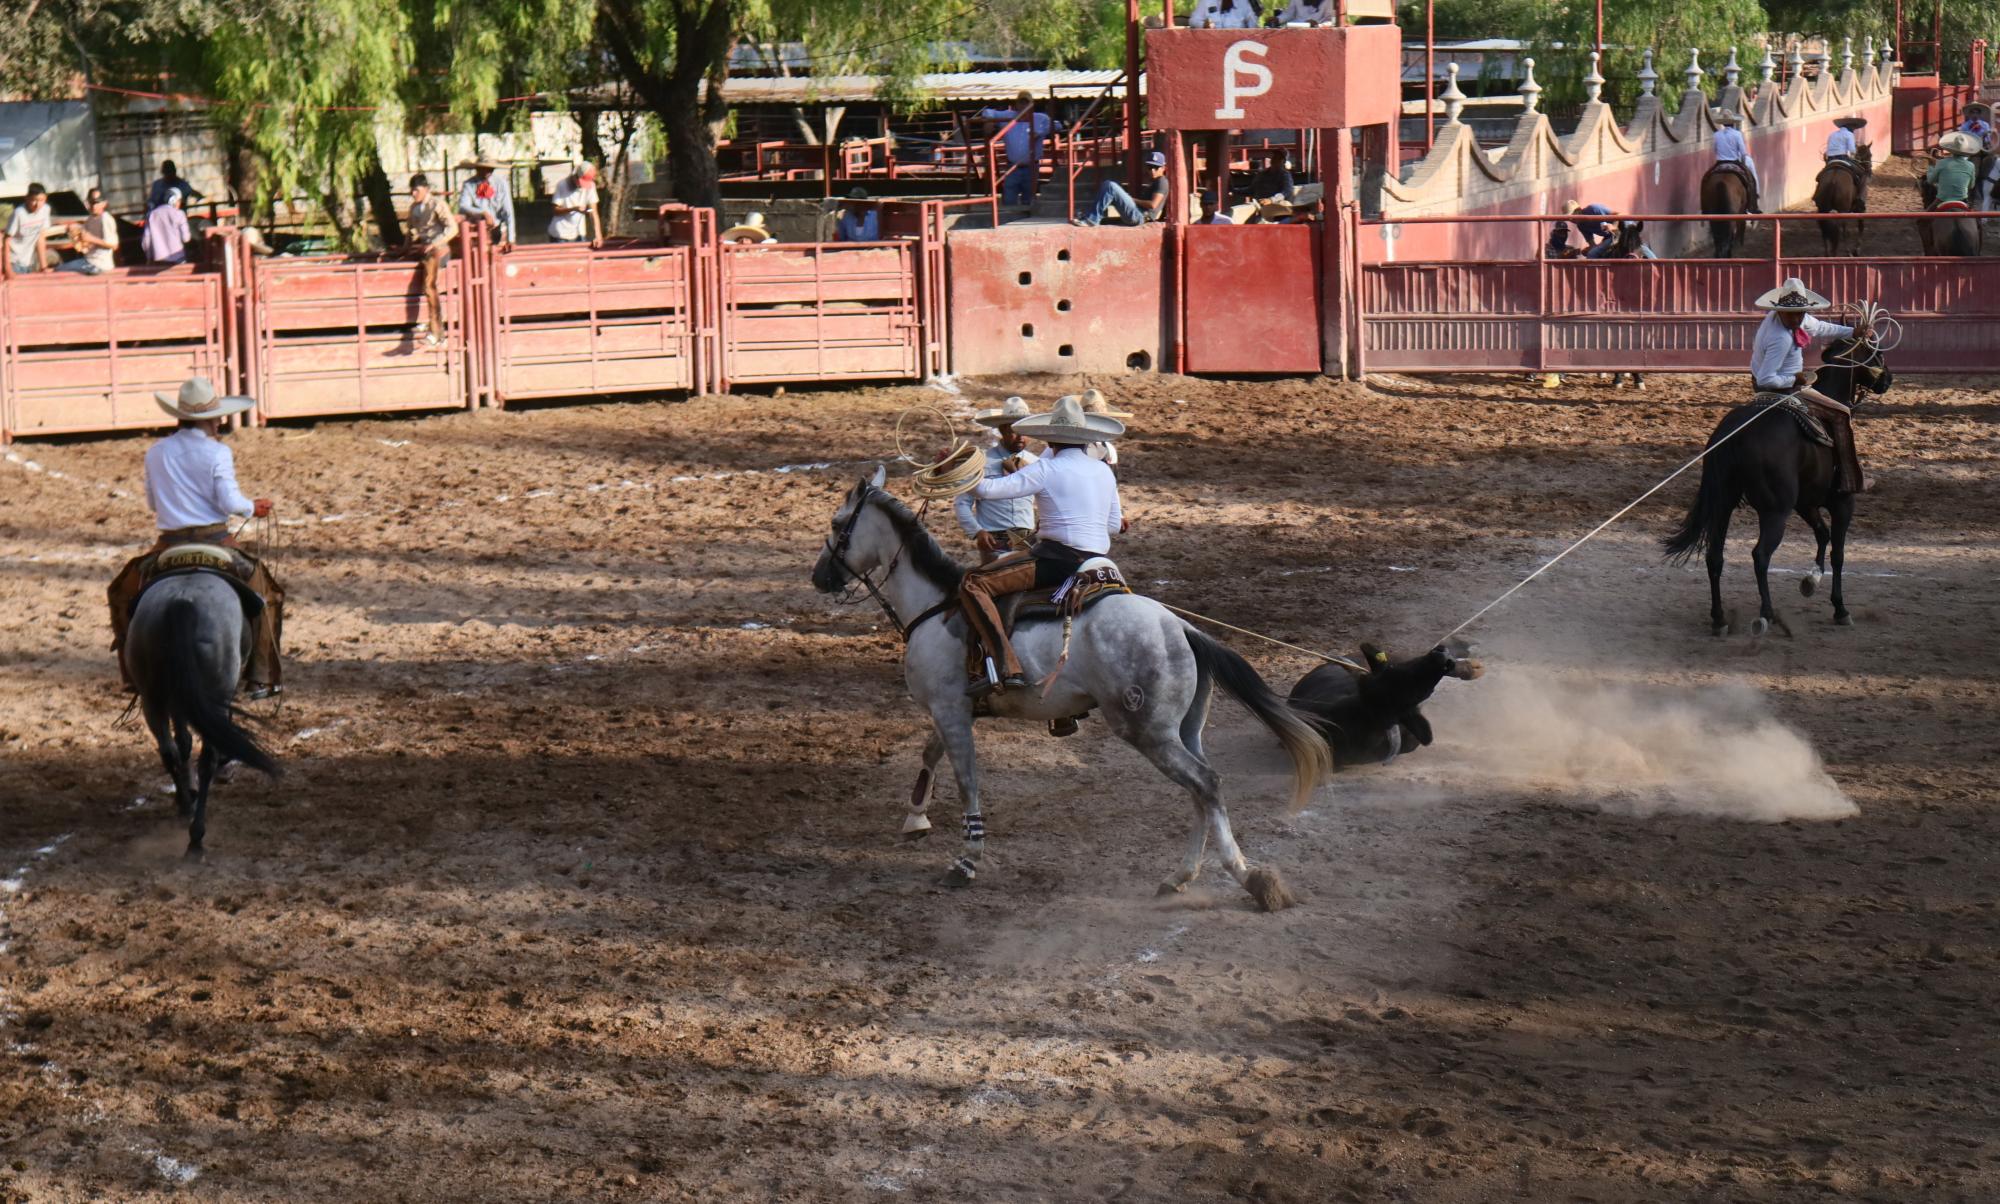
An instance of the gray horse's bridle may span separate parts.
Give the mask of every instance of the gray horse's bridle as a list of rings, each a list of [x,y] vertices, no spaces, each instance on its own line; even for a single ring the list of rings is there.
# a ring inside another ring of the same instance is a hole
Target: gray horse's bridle
[[[824,549],[834,563],[847,577],[849,585],[858,585],[882,610],[906,645],[913,631],[924,622],[955,607],[958,601],[950,596],[919,615],[908,624],[904,624],[893,605],[882,592],[875,581],[852,566],[846,558],[846,552],[862,512],[882,491],[872,486],[858,501],[837,535],[828,537]],[[899,540],[897,550],[882,573],[884,584],[893,573],[907,545]],[[860,601],[850,588],[841,600],[850,604]]]

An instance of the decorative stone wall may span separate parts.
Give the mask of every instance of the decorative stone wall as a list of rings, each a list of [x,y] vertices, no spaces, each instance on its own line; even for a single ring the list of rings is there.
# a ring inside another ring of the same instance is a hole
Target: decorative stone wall
[[[1455,63],[1442,98],[1447,110],[1431,151],[1403,180],[1381,178],[1364,186],[1364,210],[1392,222],[1401,216],[1557,213],[1570,197],[1630,213],[1699,213],[1699,179],[1713,163],[1714,112],[1735,110],[1762,180],[1762,209],[1775,210],[1810,199],[1834,119],[1859,115],[1869,121],[1861,141],[1873,143],[1878,160],[1889,155],[1893,67],[1887,45],[1877,51],[1871,37],[1857,55],[1849,38],[1839,56],[1818,55],[1818,77],[1805,78],[1806,55],[1791,50],[1787,84],[1775,84],[1777,62],[1766,52],[1755,82],[1744,88],[1734,49],[1713,98],[1701,86],[1708,73],[1692,54],[1678,111],[1670,114],[1656,91],[1659,78],[1649,50],[1638,78],[1642,92],[1629,123],[1620,125],[1609,104],[1598,99],[1603,83],[1594,54],[1580,120],[1572,134],[1558,135],[1540,108],[1532,58],[1521,91],[1526,107],[1507,146],[1490,151],[1480,148],[1460,115],[1466,99],[1457,87]],[[1534,259],[1548,228],[1530,222],[1455,225],[1395,225],[1364,230],[1360,251],[1364,262],[1446,259]],[[1661,255],[1686,255],[1704,249],[1708,232],[1702,223],[1657,223],[1647,230],[1649,244]]]

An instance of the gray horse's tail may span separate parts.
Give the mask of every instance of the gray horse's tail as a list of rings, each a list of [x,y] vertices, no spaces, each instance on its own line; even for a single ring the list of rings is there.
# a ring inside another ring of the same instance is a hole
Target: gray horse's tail
[[[237,723],[237,712],[225,688],[216,686],[195,651],[200,617],[194,601],[178,597],[163,607],[159,632],[162,642],[158,655],[142,659],[139,687],[143,696],[161,701],[170,717],[190,727],[221,756],[276,777],[282,770],[255,737]]]
[[[1200,673],[1209,677],[1250,710],[1278,739],[1293,763],[1293,809],[1304,808],[1316,786],[1332,774],[1333,760],[1329,746],[1311,724],[1268,687],[1253,667],[1239,655],[1203,633],[1184,625],[1184,630]]]

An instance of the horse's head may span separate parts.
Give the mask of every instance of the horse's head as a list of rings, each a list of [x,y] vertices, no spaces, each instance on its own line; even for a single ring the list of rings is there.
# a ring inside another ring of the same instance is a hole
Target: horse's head
[[[1870,341],[1851,336],[1829,344],[1823,356],[1823,366],[1818,387],[1829,396],[1851,407],[1860,403],[1864,392],[1884,394],[1894,381],[1887,366],[1885,353]]]
[[[835,593],[852,584],[857,575],[868,573],[886,563],[888,553],[867,536],[865,519],[871,497],[881,489],[886,479],[886,468],[878,466],[872,476],[859,479],[846,495],[831,519],[831,532],[814,567],[811,579],[816,589],[823,593]]]

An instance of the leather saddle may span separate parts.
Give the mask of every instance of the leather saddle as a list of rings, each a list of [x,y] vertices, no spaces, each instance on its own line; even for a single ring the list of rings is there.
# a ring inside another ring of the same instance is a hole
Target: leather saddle
[[[212,544],[186,543],[172,546],[154,554],[141,570],[143,582],[140,596],[155,583],[166,578],[201,573],[217,576],[230,584],[241,602],[246,620],[256,620],[262,613],[267,603],[247,583],[256,563],[242,553],[230,548]]]
[[[1752,404],[1760,408],[1776,407],[1786,412],[1798,426],[1802,434],[1811,442],[1828,447],[1833,446],[1833,439],[1820,419],[1812,413],[1810,406],[1796,395],[1761,393],[1756,396]]]
[[[1132,593],[1115,563],[1107,557],[1093,557],[1079,566],[1078,570],[1062,583],[1052,588],[1024,591],[1004,596],[998,600],[998,607],[1006,629],[1010,636],[1020,622],[1073,618],[1107,597]]]
[[[1835,157],[1825,161],[1822,171],[1827,168],[1836,167],[1846,170],[1853,176],[1857,184],[1864,186],[1870,182],[1870,175],[1862,170],[1859,164],[1847,157]]]
[[[1745,186],[1754,190],[1757,183],[1746,165],[1734,160],[1718,162],[1711,166],[1705,176],[1711,176],[1719,173],[1734,174],[1744,182]]]

